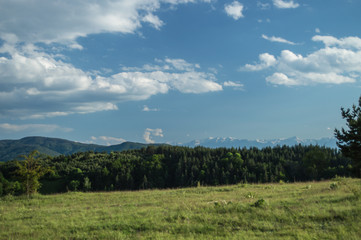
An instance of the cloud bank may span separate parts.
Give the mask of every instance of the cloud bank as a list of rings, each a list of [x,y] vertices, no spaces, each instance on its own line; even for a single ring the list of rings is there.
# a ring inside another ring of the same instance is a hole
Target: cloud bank
[[[79,0],[49,1],[36,0],[32,1],[1,1],[0,14],[0,37],[3,41],[0,45],[0,119],[12,117],[24,119],[33,119],[51,117],[64,116],[77,113],[84,114],[101,111],[118,110],[117,104],[124,101],[133,101],[147,99],[157,94],[165,94],[172,90],[195,94],[222,90],[222,86],[216,82],[216,76],[212,73],[200,71],[200,65],[189,63],[183,59],[174,59],[168,58],[157,61],[157,65],[148,65],[137,69],[124,67],[123,71],[107,76],[103,76],[99,73],[85,71],[63,61],[62,56],[55,55],[47,52],[38,43],[53,44],[59,44],[68,48],[83,49],[77,42],[77,38],[105,32],[116,32],[126,34],[133,34],[146,23],[157,29],[161,29],[164,23],[156,14],[162,4],[173,6],[180,4],[203,2],[211,2],[207,0],[113,0],[105,1],[95,0],[90,3]]]
[[[142,68],[120,72],[107,77],[86,72],[62,61],[49,54],[43,52],[32,45],[26,45],[20,48],[16,48],[6,44],[0,49],[0,53],[7,53],[10,57],[0,57],[0,117],[11,116],[25,118],[39,118],[61,116],[77,113],[83,114],[118,109],[116,104],[123,101],[145,100],[156,94],[165,94],[172,90],[195,94],[222,90],[222,86],[216,82],[216,76],[212,73],[199,71],[199,65],[189,63],[182,59],[172,59],[158,60],[159,65],[153,65],[151,70],[149,65]]]
[[[38,42],[49,43],[64,43],[78,47],[75,41],[79,37],[106,32],[118,32],[127,34],[133,33],[144,24],[149,24],[159,30],[164,24],[156,14],[162,4],[174,5],[199,2],[209,2],[209,0],[107,0],[109,1],[95,0],[91,1],[75,0],[50,1],[38,0],[27,1],[25,0],[13,1],[1,0],[0,17],[0,39],[7,35],[11,35],[21,42],[34,43]]]
[[[312,38],[313,41],[323,43],[324,47],[311,53],[306,56],[296,54],[289,50],[283,50],[278,58],[268,53],[264,53],[259,56],[260,61],[256,64],[247,64],[241,68],[241,70],[258,71],[266,69],[270,69],[276,71],[271,75],[266,77],[266,81],[272,84],[279,85],[293,86],[300,85],[329,84],[336,84],[353,83],[360,79],[361,73],[361,39],[357,37],[336,38],[331,36],[323,36],[317,35]]]

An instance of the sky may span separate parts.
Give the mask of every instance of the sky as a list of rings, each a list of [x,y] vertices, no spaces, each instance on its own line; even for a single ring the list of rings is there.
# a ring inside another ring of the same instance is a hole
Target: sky
[[[0,139],[17,139],[28,136],[39,136],[63,138],[75,141],[108,145],[128,141],[148,143],[184,143],[197,139],[212,137],[233,137],[243,139],[267,139],[286,138],[295,136],[306,139],[314,139],[333,136],[334,129],[346,126],[339,109],[357,103],[361,90],[361,1],[357,0],[169,0],[51,0],[20,0],[14,1],[0,0]]]

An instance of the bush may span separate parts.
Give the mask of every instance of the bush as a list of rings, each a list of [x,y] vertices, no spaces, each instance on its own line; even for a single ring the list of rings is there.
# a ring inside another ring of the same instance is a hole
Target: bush
[[[69,190],[73,191],[77,191],[80,185],[80,182],[77,180],[72,180],[69,184]]]
[[[22,186],[20,182],[16,181],[12,184],[12,194],[15,195],[21,195],[24,191]]]
[[[246,196],[246,198],[255,198],[255,194],[251,192],[249,192]]]
[[[254,205],[252,206],[257,207],[263,207],[267,205],[267,202],[262,198],[258,200],[254,203]]]
[[[330,184],[330,188],[331,190],[335,190],[339,188],[339,184],[338,186],[337,182],[334,182]]]

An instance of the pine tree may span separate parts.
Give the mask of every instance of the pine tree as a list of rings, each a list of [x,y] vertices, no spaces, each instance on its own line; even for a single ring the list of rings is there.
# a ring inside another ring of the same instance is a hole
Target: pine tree
[[[341,130],[335,129],[335,135],[338,140],[337,144],[340,148],[343,155],[352,159],[353,163],[353,167],[357,175],[361,178],[361,98],[360,96],[358,106],[354,105],[353,104],[352,109],[347,109],[341,108],[342,117],[346,120],[348,129],[341,128]]]
[[[37,192],[41,185],[39,181],[39,178],[52,170],[50,169],[42,166],[38,163],[38,159],[35,157],[40,153],[36,150],[34,150],[28,155],[22,155],[22,156],[25,160],[21,162],[17,162],[17,166],[18,168],[15,172],[20,176],[21,180],[21,183],[28,197],[33,194]]]

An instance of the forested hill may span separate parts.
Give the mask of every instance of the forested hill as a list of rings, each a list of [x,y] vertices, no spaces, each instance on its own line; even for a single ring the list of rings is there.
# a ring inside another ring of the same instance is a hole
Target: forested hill
[[[256,148],[229,149],[225,148],[218,148],[214,149],[201,147],[192,148],[165,145],[157,147],[151,146],[137,150],[131,150],[119,152],[103,153],[90,151],[86,152],[80,152],[65,156],[38,158],[39,164],[46,169],[54,170],[42,178],[42,193],[51,193],[64,192],[69,190],[78,191],[135,190],[150,188],[169,188],[188,187],[200,185],[214,186],[241,183],[307,181],[313,180],[330,179],[337,176],[352,176],[353,168],[350,159],[344,157],[338,150],[317,146],[305,146],[299,145],[291,147],[286,146],[260,149]],[[2,185],[2,194],[21,194],[24,188],[20,188],[21,177],[16,173],[18,166],[14,160],[0,164],[0,188]]]
[[[34,150],[38,150],[40,153],[52,156],[67,155],[79,152],[95,151],[96,152],[104,152],[119,151],[135,149],[140,149],[149,145],[147,144],[129,142],[125,142],[118,145],[106,146],[91,144],[86,144],[57,138],[37,137],[26,137],[19,140],[0,140],[0,162],[3,162],[15,159],[22,155],[30,154],[29,153]]]
[[[121,144],[108,146],[81,143],[63,139],[43,137],[26,137],[19,140],[0,140],[0,162],[3,162],[15,159],[22,155],[26,155],[34,150],[38,150],[40,153],[51,156],[68,155],[79,152],[85,152],[89,151],[100,152],[105,152],[109,153],[113,151],[119,151],[139,149],[152,145],[158,146],[164,144],[146,144],[130,142],[125,142]],[[203,147],[216,148],[222,147],[229,148],[240,148],[247,147],[245,148],[255,147],[260,148],[282,146],[294,146],[300,144],[304,146],[313,145],[317,145],[332,148],[336,148],[336,139],[332,138],[324,138],[317,140],[304,140],[294,137],[295,138],[268,140],[270,141],[262,140],[263,141],[257,140],[254,141],[231,138],[211,138],[199,141],[197,140],[181,145],[190,147],[203,146]]]

